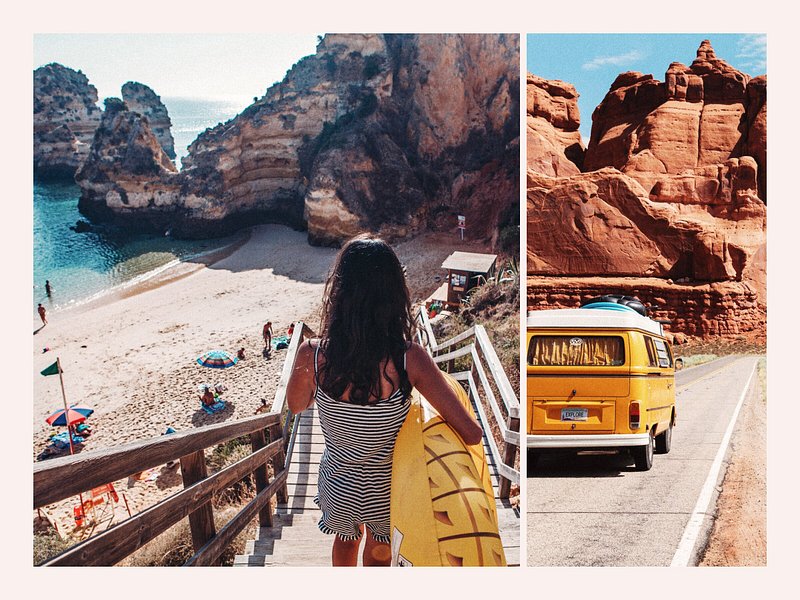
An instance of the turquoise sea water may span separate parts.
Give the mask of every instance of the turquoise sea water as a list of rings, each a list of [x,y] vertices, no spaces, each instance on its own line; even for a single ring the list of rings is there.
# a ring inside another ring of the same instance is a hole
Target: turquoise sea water
[[[132,234],[116,228],[100,227],[89,233],[77,233],[70,228],[80,219],[85,219],[77,209],[80,190],[74,183],[36,182],[33,197],[33,220],[34,306],[41,301],[48,309],[57,309],[80,303],[107,293],[113,289],[148,278],[186,258],[219,247],[225,240],[184,241],[153,235]],[[172,120],[178,166],[187,146],[206,128],[235,116],[244,106],[229,102],[176,98],[164,98]],[[53,291],[50,299],[45,295],[45,280],[50,280]]]

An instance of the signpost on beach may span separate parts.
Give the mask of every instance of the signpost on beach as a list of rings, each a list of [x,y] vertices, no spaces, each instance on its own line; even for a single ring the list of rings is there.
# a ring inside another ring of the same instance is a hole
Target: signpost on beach
[[[458,215],[458,228],[460,232],[460,236],[462,241],[464,240],[465,222],[465,216],[463,215]]]

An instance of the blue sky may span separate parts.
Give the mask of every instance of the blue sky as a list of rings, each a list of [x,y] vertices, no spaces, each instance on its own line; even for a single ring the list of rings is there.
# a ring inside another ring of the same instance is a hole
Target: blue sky
[[[600,103],[617,75],[625,71],[638,71],[652,74],[661,82],[670,63],[676,61],[690,65],[702,40],[709,38],[717,56],[743,72],[753,76],[766,74],[766,34],[721,34],[709,33],[683,34],[531,34],[527,36],[527,71],[547,79],[558,79],[574,84],[580,96],[581,133],[587,143],[591,132],[591,115],[596,106]]]
[[[81,69],[97,88],[100,99],[110,96],[119,96],[121,85],[130,80],[138,81],[151,87],[158,94],[164,97],[212,98],[249,104],[254,96],[262,96],[270,85],[282,79],[289,68],[301,58],[315,52],[318,34],[201,34],[180,33],[172,34],[34,34],[34,68],[52,62],[58,62],[76,70]]]

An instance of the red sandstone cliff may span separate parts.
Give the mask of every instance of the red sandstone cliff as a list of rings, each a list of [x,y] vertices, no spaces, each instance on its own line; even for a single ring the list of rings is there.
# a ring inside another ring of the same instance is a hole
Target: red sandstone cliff
[[[764,183],[766,179],[766,77],[752,79],[716,57],[708,41],[703,41],[690,68],[673,62],[663,83],[648,75],[630,72],[619,75],[593,114],[591,139],[579,173],[580,155],[574,154],[571,166],[553,168],[555,155],[562,165],[566,143],[529,143],[532,133],[555,129],[549,139],[559,141],[580,122],[576,109],[568,119],[553,120],[552,112],[537,110],[535,106],[564,105],[564,89],[570,89],[569,98],[577,97],[570,85],[528,76],[528,96],[546,97],[528,108],[528,305],[532,308],[555,305],[573,306],[594,294],[612,292],[639,295],[658,317],[673,319],[673,330],[691,335],[742,334],[764,335],[766,304],[766,214]]]

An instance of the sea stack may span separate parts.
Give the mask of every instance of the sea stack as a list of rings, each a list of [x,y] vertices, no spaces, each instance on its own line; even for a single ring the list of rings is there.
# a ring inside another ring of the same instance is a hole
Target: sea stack
[[[171,131],[171,120],[167,110],[160,97],[146,84],[130,81],[121,86],[122,99],[131,111],[137,112],[148,119],[149,125],[167,156],[171,159],[175,159],[176,155],[174,147],[174,141]]]
[[[89,152],[95,130],[100,123],[101,111],[96,105],[98,96],[96,88],[90,84],[87,77],[80,71],[76,71],[57,63],[52,63],[34,70],[34,173],[37,177],[64,178],[71,179]]]

